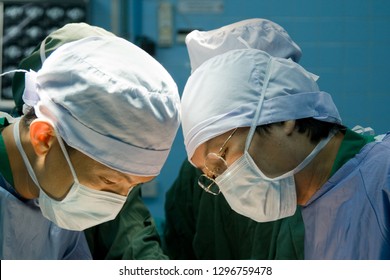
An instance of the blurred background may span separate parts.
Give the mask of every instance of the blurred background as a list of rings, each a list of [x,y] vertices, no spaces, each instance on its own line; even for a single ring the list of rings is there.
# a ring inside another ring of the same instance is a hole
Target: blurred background
[[[319,83],[321,89],[330,93],[339,109],[344,124],[350,127],[357,125],[371,127],[379,134],[389,130],[390,113],[389,70],[390,59],[388,54],[390,43],[390,0],[274,0],[270,1],[258,0],[95,0],[36,1],[0,1],[0,31],[1,73],[17,68],[18,62],[30,52],[47,34],[69,22],[83,22],[102,27],[140,46],[152,55],[168,70],[175,80],[181,93],[190,72],[189,60],[184,41],[186,34],[195,29],[208,30],[249,18],[268,18],[284,27],[296,43],[302,48],[303,54],[300,64],[310,71],[320,76]],[[143,187],[143,192],[145,201],[160,226],[164,221],[164,207],[165,194],[176,177],[182,162],[186,159],[181,129],[179,131],[167,162],[157,179]],[[12,93],[10,89],[12,74],[1,78],[0,110],[9,110],[13,107]]]

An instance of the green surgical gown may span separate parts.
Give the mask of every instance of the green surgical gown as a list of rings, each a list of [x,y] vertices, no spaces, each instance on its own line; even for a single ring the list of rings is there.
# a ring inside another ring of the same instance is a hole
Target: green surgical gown
[[[186,160],[182,165],[179,175],[174,183],[167,193],[165,207],[166,219],[164,231],[164,250],[171,259],[279,259],[303,259],[304,228],[300,211],[298,208],[295,215],[275,222],[258,223],[233,211],[227,203],[223,195],[214,196],[206,192],[198,186],[197,179],[202,172],[195,168]]]

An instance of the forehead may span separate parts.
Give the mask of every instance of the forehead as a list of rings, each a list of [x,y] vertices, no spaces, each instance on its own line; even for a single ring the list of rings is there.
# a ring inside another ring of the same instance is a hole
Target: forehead
[[[141,176],[130,174],[123,173],[107,166],[93,159],[81,152],[73,148],[73,154],[71,157],[75,159],[75,166],[80,165],[85,168],[77,168],[77,170],[84,170],[84,172],[92,175],[96,175],[96,174],[125,179],[130,182],[138,181],[143,182],[149,181],[155,178],[157,176]]]

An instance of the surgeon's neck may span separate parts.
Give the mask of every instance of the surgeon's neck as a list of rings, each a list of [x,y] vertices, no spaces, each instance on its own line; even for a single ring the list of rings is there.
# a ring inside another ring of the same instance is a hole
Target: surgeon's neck
[[[296,188],[297,194],[297,205],[306,205],[312,196],[327,182],[330,177],[331,171],[338,152],[340,146],[344,136],[341,132],[338,132],[329,142],[318,154],[312,161],[309,165],[300,172],[295,175]]]

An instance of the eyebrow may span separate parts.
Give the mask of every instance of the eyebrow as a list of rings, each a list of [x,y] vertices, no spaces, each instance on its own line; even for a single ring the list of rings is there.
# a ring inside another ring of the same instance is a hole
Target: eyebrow
[[[127,182],[131,184],[135,184],[136,183],[132,177],[133,175],[121,173],[122,172],[117,171],[117,175],[121,177],[122,178],[126,179]]]
[[[118,176],[119,178],[124,179],[129,183],[131,184],[135,183],[133,178],[131,176],[133,175],[123,173],[119,171],[107,166],[100,163],[101,164],[97,166],[97,172],[102,172],[101,174],[108,177],[114,176]]]

